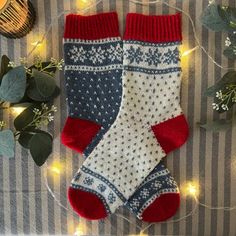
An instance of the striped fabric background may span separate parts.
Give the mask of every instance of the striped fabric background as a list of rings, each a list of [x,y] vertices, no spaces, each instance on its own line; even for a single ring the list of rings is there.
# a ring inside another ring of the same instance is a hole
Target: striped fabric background
[[[217,114],[212,112],[211,104],[212,100],[205,97],[204,92],[207,87],[215,83],[225,71],[218,69],[199,49],[183,59],[182,106],[189,122],[191,131],[190,137],[186,145],[168,156],[165,162],[180,186],[185,180],[195,180],[200,182],[200,201],[212,206],[225,206],[236,205],[236,147],[235,143],[236,135],[235,129],[217,134],[213,134],[199,129],[195,123],[219,118]],[[41,169],[36,166],[26,151],[17,144],[15,159],[0,158],[0,234],[64,234],[73,235],[78,225],[82,234],[87,235],[124,235],[139,234],[140,230],[136,226],[143,228],[148,225],[139,221],[125,209],[120,209],[117,213],[126,217],[129,222],[117,215],[110,216],[107,220],[98,222],[90,222],[79,218],[70,210],[66,210],[58,205],[47,190],[45,186],[44,172],[47,170],[46,165]],[[145,233],[151,235],[218,235],[231,236],[236,235],[236,211],[209,210],[199,206],[194,215],[177,223],[157,224],[151,226]],[[47,177],[50,186],[62,205],[69,208],[66,196],[66,190],[73,175],[83,160],[79,155],[64,147],[60,143],[59,135],[66,117],[66,109],[63,72],[56,79],[62,90],[61,96],[54,103],[59,109],[49,130],[54,136],[54,152],[48,161],[48,165],[56,160],[62,161],[64,169],[59,177],[54,177],[49,173]],[[27,37],[19,40],[11,40],[0,36],[0,55],[5,54],[15,61],[19,61],[19,57],[24,57],[32,47],[31,43],[40,39],[50,23],[58,14],[65,10],[75,10],[80,0],[31,0],[37,11],[38,20],[34,29]],[[201,43],[217,61],[225,66],[234,66],[230,63],[222,55],[222,50],[224,46],[225,35],[212,33],[203,28],[198,20],[202,11],[208,4],[208,0],[171,0],[169,3],[182,9],[190,14],[196,25],[197,33]],[[119,15],[121,33],[123,31],[127,12],[135,12],[149,14],[163,14],[174,13],[175,11],[159,3],[148,7],[137,5],[124,0],[106,0],[89,10],[88,14],[98,12],[117,11]],[[34,54],[39,54],[44,58],[63,58],[62,37],[64,25],[64,18],[55,21],[46,41]],[[183,44],[185,49],[192,48],[196,46],[193,36],[193,32],[188,18],[183,15]],[[182,198],[181,209],[175,217],[177,219],[187,214],[192,210],[194,203],[191,198]],[[0,120],[5,119],[11,127],[14,115],[12,111],[0,112]],[[234,6],[235,0],[230,0],[230,5]],[[229,4],[228,0],[222,3]]]

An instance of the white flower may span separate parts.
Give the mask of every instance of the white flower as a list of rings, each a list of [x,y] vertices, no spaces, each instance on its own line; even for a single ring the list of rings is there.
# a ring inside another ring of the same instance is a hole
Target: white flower
[[[51,109],[53,112],[57,112],[57,107],[53,105],[52,105]]]
[[[227,110],[225,111],[229,110],[228,106],[226,104],[222,104],[221,108],[224,110]]]
[[[217,93],[216,91],[216,97],[221,100],[222,100],[223,96],[222,91],[220,89]]]
[[[219,110],[219,105],[215,103],[212,103],[213,109],[215,110]]]
[[[6,122],[4,121],[0,121],[0,128],[3,128],[6,124]]]
[[[48,106],[44,103],[41,104],[42,109],[47,110],[48,110]]]
[[[236,102],[236,97],[233,97],[232,100],[232,102]]]
[[[15,67],[15,63],[12,61],[10,61],[8,65],[8,67]]]
[[[51,60],[51,63],[57,64],[57,60],[55,58],[51,58],[50,62]]]
[[[229,47],[231,44],[231,42],[228,36],[225,41],[225,46]]]
[[[41,111],[39,109],[35,108],[34,107],[33,112],[35,115],[41,115]]]
[[[215,0],[209,0],[208,5],[209,6],[214,3],[215,3]]]
[[[54,120],[54,116],[50,113],[48,115],[48,120],[49,122]]]

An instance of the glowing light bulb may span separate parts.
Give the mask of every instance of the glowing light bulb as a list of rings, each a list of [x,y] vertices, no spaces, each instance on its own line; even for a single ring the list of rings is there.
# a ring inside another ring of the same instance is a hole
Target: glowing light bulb
[[[192,195],[196,196],[197,190],[196,186],[191,183],[189,183],[188,190],[189,194]]]
[[[12,107],[12,110],[14,115],[18,115],[22,113],[26,108],[27,107]]]
[[[199,194],[199,184],[195,181],[188,181],[190,182],[185,182],[187,183],[183,184],[181,188],[184,195],[187,196],[197,197]]]
[[[198,49],[200,47],[198,46],[197,46],[193,48],[185,51],[181,53],[181,57],[184,57],[190,54],[194,51]]]
[[[138,235],[143,236],[147,236],[149,235],[142,232]]]
[[[79,236],[85,235],[85,229],[84,231],[85,227],[83,224],[79,224],[76,228],[76,230],[74,234],[74,235]]]
[[[38,47],[42,46],[42,43],[39,41],[34,41],[36,42],[32,42],[31,45],[34,46]]]
[[[91,1],[87,0],[77,0],[77,6],[78,10],[81,10],[87,8],[91,3]]]
[[[62,162],[56,161],[54,161],[48,168],[51,174],[55,176],[60,175],[60,174],[62,171],[63,167],[61,163]]]

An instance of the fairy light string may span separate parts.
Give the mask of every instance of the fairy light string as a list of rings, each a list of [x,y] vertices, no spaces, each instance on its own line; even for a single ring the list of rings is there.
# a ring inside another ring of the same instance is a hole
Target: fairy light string
[[[180,12],[188,18],[191,24],[193,32],[194,37],[197,45],[193,48],[182,53],[182,56],[186,56],[198,49],[201,49],[207,56],[212,63],[216,66],[220,68],[225,70],[234,69],[233,67],[225,67],[220,64],[216,61],[214,59],[208,52],[203,45],[201,45],[200,41],[197,35],[196,28],[193,20],[189,13],[185,11],[162,0],[150,1],[146,2],[142,2],[135,0],[130,0],[131,3],[146,6],[153,4],[160,3],[165,5]],[[228,211],[235,210],[236,206],[228,207],[216,207],[210,206],[200,202],[197,195],[197,187],[191,182],[186,190],[187,195],[190,195],[194,201],[194,206],[192,210],[187,214],[177,219],[161,222],[159,223],[161,224],[176,223],[181,221],[193,215],[196,211],[198,206],[204,207],[210,210],[221,210]],[[46,39],[51,30],[53,25],[60,18],[66,14],[71,13],[78,13],[82,14],[86,12],[90,9],[96,6],[104,0],[98,0],[81,10],[65,10],[63,11],[53,18],[45,33],[43,35],[41,39],[31,44],[33,47],[27,54],[27,59],[31,56],[38,46],[42,45]],[[64,210],[75,214],[71,209],[63,205],[50,187],[48,182],[47,171],[50,170],[56,174],[60,174],[61,170],[55,166],[48,166],[46,163],[46,169],[43,174],[47,190],[53,198],[56,203]],[[121,218],[133,225],[140,230],[140,235],[144,234],[144,232],[150,228],[154,224],[150,224],[143,228],[135,224],[130,220],[124,216],[119,214],[115,214],[116,216]],[[74,235],[82,234],[84,232],[77,232],[79,233]],[[211,4],[215,1],[209,1],[209,4]],[[82,1],[88,1],[84,0]]]

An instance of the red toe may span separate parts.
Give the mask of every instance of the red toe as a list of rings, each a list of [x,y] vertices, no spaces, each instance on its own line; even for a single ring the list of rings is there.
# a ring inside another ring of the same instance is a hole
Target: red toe
[[[82,217],[91,220],[97,220],[105,218],[107,216],[107,212],[102,201],[94,194],[92,193],[70,187],[69,186],[68,195],[69,201],[71,205],[75,212],[76,212]]]
[[[157,222],[164,221],[173,216],[177,211],[180,205],[180,194],[178,193],[171,193],[167,194],[163,194],[154,201],[150,206],[146,208],[142,215],[142,219],[143,221],[152,222]]]

